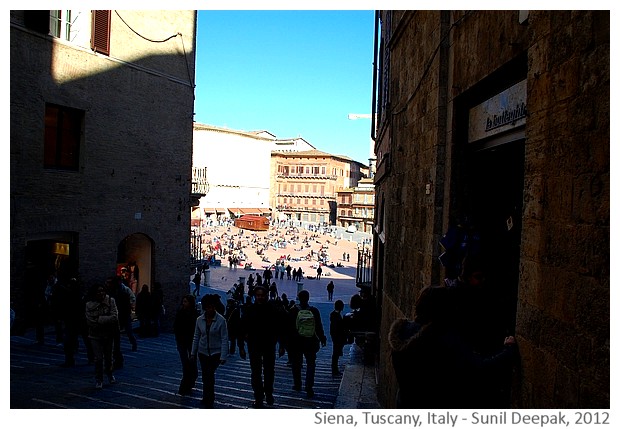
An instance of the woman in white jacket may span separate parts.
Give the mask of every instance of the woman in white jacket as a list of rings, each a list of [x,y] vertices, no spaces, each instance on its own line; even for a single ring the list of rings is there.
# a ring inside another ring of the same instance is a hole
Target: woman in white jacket
[[[203,384],[203,397],[200,405],[206,408],[213,408],[215,396],[215,372],[218,366],[225,363],[228,352],[228,333],[227,324],[225,318],[215,310],[220,298],[218,295],[205,295],[201,301],[203,314],[197,318],[191,354],[190,358],[194,359],[198,356],[201,368]]]

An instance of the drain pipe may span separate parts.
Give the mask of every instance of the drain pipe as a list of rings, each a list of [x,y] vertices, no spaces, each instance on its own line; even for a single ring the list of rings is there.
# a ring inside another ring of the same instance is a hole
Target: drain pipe
[[[380,13],[377,9],[375,12],[375,27],[373,61],[373,77],[372,96],[371,119],[371,131],[370,135],[372,140],[376,142],[376,131],[377,105],[376,107],[377,99],[377,75],[378,71],[377,66],[378,53],[379,35],[379,13]]]

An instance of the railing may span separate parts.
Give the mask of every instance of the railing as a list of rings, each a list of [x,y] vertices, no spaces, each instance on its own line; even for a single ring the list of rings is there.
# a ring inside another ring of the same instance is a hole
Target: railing
[[[357,286],[370,286],[372,279],[372,253],[370,249],[366,247],[358,249],[357,271],[356,274],[356,282]]]
[[[207,180],[205,179],[194,179],[192,182],[192,194],[197,194],[206,195],[209,191],[209,184]]]
[[[202,258],[202,237],[198,230],[191,230],[190,253],[190,266],[195,266]]]

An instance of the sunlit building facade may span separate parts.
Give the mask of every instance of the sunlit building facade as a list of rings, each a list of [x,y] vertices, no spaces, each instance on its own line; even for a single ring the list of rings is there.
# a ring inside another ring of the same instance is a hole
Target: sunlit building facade
[[[368,175],[368,167],[345,156],[334,155],[317,150],[291,152],[273,151],[271,157],[272,182],[271,189],[271,203],[274,208],[275,219],[279,221],[298,221],[330,225],[336,225],[336,217],[337,193],[342,190],[357,185],[360,180]]]
[[[352,227],[357,231],[372,234],[374,221],[375,196],[373,179],[369,178],[364,178],[359,181],[357,186],[353,187],[345,188],[337,192],[337,218],[336,225],[343,227],[348,229]]]

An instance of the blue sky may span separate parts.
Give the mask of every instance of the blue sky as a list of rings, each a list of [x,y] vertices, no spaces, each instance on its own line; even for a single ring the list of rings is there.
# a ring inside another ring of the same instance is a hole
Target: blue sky
[[[367,114],[371,112],[374,29],[374,10],[295,10],[291,11],[271,10],[199,10],[197,28],[196,83],[195,118],[196,122],[240,130],[266,130],[280,138],[302,137],[318,149],[329,153],[348,156],[367,165],[370,152],[370,119],[348,120],[348,113]]]

